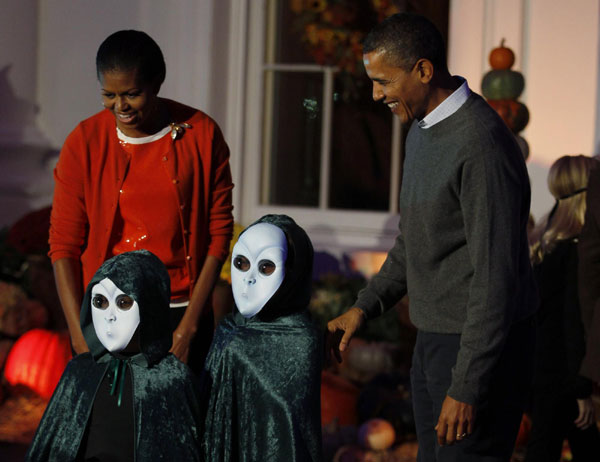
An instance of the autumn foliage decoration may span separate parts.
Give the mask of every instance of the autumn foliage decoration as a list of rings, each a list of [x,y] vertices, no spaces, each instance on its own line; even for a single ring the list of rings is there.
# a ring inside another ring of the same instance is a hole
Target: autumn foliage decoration
[[[11,386],[23,385],[38,393],[42,398],[49,399],[53,392],[68,362],[71,358],[71,351],[68,333],[51,331],[43,329],[32,329],[21,336],[13,346],[9,353],[4,370],[4,377]]]
[[[290,9],[296,16],[296,27],[302,35],[302,40],[315,63],[322,65],[337,66],[340,70],[353,74],[363,73],[362,56],[362,42],[367,32],[378,22],[391,15],[400,11],[393,0],[289,0]]]

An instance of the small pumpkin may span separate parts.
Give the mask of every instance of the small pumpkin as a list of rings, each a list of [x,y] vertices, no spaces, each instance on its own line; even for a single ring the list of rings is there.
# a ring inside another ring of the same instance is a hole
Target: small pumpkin
[[[525,83],[523,75],[519,72],[508,69],[503,70],[491,70],[484,75],[482,82],[482,94],[488,99],[498,100],[499,99],[517,99],[521,94],[524,89]]]
[[[416,462],[417,458],[418,450],[418,445],[417,441],[405,441],[399,445],[394,448],[393,454],[395,458],[394,461],[412,461]]]
[[[513,65],[515,61],[515,54],[511,49],[504,46],[505,41],[504,37],[501,41],[500,47],[492,49],[489,55],[489,62],[492,69],[497,70],[503,70],[510,69]]]
[[[22,335],[15,343],[10,351],[5,364],[4,375],[10,385],[24,385],[36,392],[42,397],[46,399],[50,398],[68,362],[71,358],[71,350],[69,337],[66,332],[55,332],[43,329],[33,329]]]
[[[352,445],[342,446],[335,454],[333,458],[333,462],[382,462],[382,456],[372,451],[366,450],[358,446]]]
[[[389,449],[394,444],[396,437],[394,427],[386,420],[378,418],[374,418],[367,421],[360,426],[358,433],[358,439],[361,445],[366,448],[378,451]]]
[[[509,99],[491,99],[487,101],[496,111],[511,130],[513,133],[517,133],[523,130],[529,121],[529,112],[525,104]]]

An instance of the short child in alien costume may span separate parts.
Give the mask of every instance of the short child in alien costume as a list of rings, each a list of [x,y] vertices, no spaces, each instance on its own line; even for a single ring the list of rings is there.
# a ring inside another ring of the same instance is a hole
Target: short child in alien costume
[[[203,401],[206,405],[202,449],[205,462],[248,462],[252,461],[279,462],[298,462],[321,461],[320,393],[321,353],[320,335],[311,322],[307,310],[310,298],[313,251],[308,235],[290,218],[283,215],[266,215],[249,227],[241,234],[232,254],[232,287],[237,309],[222,321],[217,328],[205,366],[202,385]]]
[[[27,461],[199,461],[198,434],[198,403],[193,376],[188,367],[169,353],[172,337],[169,319],[170,283],[168,273],[159,259],[149,251],[141,250],[118,255],[105,262],[96,273],[88,286],[82,303],[81,326],[90,352],[78,355],[70,361],[49,403],[27,455]]]

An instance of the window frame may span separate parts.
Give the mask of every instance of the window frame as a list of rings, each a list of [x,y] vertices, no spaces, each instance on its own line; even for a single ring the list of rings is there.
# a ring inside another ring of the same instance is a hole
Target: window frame
[[[402,130],[398,117],[393,118],[391,171],[390,176],[390,196],[388,212],[328,208],[329,158],[321,158],[319,207],[309,207],[266,205],[260,202],[266,196],[262,179],[268,171],[268,166],[264,159],[263,140],[265,136],[265,117],[269,117],[269,110],[264,107],[266,84],[265,74],[269,72],[288,71],[294,67],[300,70],[310,70],[332,76],[332,67],[302,64],[276,64],[267,62],[267,21],[275,21],[274,8],[269,8],[270,0],[245,1],[248,31],[244,56],[246,61],[245,72],[244,128],[242,152],[238,157],[241,165],[236,179],[241,190],[237,194],[240,211],[235,216],[245,226],[265,214],[280,213],[292,216],[310,235],[316,250],[325,249],[333,253],[342,253],[352,249],[389,250],[398,232],[398,208],[402,150]],[[321,152],[329,151],[329,140],[322,141]],[[329,91],[333,94],[331,77],[329,86],[324,80],[324,92]],[[324,123],[328,123],[325,116],[331,112],[324,103]],[[323,134],[330,133],[331,123],[329,119],[329,126]],[[270,31],[274,34],[275,27],[270,27]]]

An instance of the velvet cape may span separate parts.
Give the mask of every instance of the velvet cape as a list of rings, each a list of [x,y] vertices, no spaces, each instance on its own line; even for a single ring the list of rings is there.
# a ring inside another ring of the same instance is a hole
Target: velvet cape
[[[169,318],[169,278],[164,266],[157,257],[146,250],[120,254],[105,262],[96,273],[87,288],[82,304],[81,325],[90,352],[76,356],[68,364],[42,418],[26,458],[29,461],[51,461],[62,462],[78,460],[81,444],[99,386],[108,370],[116,361],[115,356],[106,350],[97,338],[91,316],[91,288],[105,278],[109,278],[124,292],[137,301],[140,308],[140,322],[138,329],[140,351],[122,362],[131,375],[133,397],[134,427],[131,434],[134,439],[134,458],[138,461],[199,461],[198,431],[199,405],[197,397],[198,388],[190,369],[169,352],[172,342]]]
[[[274,224],[284,231],[288,244],[285,277],[279,289],[260,312],[251,318],[245,318],[236,310],[222,321],[217,327],[202,379],[202,400],[205,406],[202,451],[205,462],[233,462],[268,461],[305,462],[322,460],[320,412],[321,335],[311,321],[306,309],[309,304],[313,250],[308,236],[291,218],[280,215],[267,215],[257,222]]]

